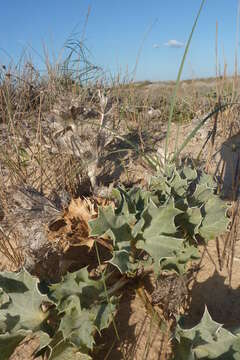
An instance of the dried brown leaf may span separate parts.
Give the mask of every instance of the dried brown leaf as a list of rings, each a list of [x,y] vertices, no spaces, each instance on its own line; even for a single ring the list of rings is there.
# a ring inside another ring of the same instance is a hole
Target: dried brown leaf
[[[85,246],[89,247],[89,252],[93,247],[95,241],[106,247],[111,251],[113,246],[109,242],[109,237],[103,237],[100,239],[89,237],[90,227],[89,229],[88,221],[92,219],[97,217],[98,213],[98,206],[107,206],[111,203],[114,207],[114,203],[106,199],[98,197],[93,198],[88,198],[80,199],[82,198],[72,199],[68,209],[66,209],[62,217],[56,219],[49,224],[49,241],[53,243],[57,243],[64,253],[68,251],[70,247]]]

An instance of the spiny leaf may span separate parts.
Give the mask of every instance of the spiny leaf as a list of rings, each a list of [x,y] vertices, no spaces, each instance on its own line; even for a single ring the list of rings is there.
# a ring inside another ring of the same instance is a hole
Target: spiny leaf
[[[191,261],[197,260],[200,259],[200,254],[197,248],[193,246],[186,246],[186,247],[181,250],[181,251],[177,252],[172,256],[164,259],[160,262],[161,268],[161,269],[166,270],[174,270],[178,272],[180,274],[184,274],[186,270],[187,264]]]
[[[186,329],[180,328],[182,327],[178,325],[177,332],[177,337],[183,337],[188,339],[192,341],[195,339],[198,341],[200,336],[202,340],[206,341],[206,342],[210,340],[219,330],[222,326],[222,324],[215,322],[211,317],[208,311],[207,307],[205,307],[204,313],[201,320],[199,324],[190,329]]]
[[[86,304],[89,298],[96,299],[103,288],[101,282],[89,279],[89,275],[86,267],[73,273],[69,273],[65,275],[60,283],[52,285],[50,288],[50,296],[58,306],[58,309],[63,312],[66,306],[65,300],[71,296],[76,295],[81,299],[81,304],[84,305]]]
[[[133,213],[131,214],[141,213],[147,205],[148,204],[148,200],[150,196],[150,192],[146,191],[144,191],[138,187],[134,187],[129,190],[130,191],[124,191],[126,190],[120,188],[119,190],[121,194],[121,202],[120,202],[118,207],[116,210],[116,214],[123,214],[127,215]]]
[[[21,272],[17,273],[4,272],[0,274],[0,286],[8,295],[10,299],[10,302],[6,309],[0,309],[0,315],[5,317],[7,320],[7,331],[16,331],[20,329],[30,330],[34,331],[42,329],[42,325],[48,316],[48,312],[43,312],[41,306],[44,301],[49,301],[48,296],[42,295],[38,289],[38,280],[29,274],[26,270],[22,270]]]
[[[115,251],[113,252],[113,256],[111,260],[108,262],[110,263],[114,266],[118,268],[118,269],[121,273],[125,273],[129,271],[131,268],[131,264],[129,260],[129,252],[125,250],[118,250],[120,251]]]
[[[205,184],[206,185],[210,188],[212,189],[216,189],[217,185],[215,181],[211,175],[207,174],[204,172],[202,172],[200,177],[199,180],[199,185]]]
[[[112,319],[112,314],[116,308],[115,304],[116,302],[114,297],[107,301],[105,297],[103,282],[89,279],[87,268],[84,268],[74,273],[68,274],[63,278],[61,283],[50,286],[50,296],[56,303],[58,309],[62,316],[59,329],[62,333],[65,341],[70,341],[80,352],[87,353],[89,349],[93,349],[95,330],[101,331],[106,326],[108,326]]]
[[[187,221],[186,222],[184,225],[187,230],[192,238],[195,238],[195,236],[198,232],[202,222],[202,216],[200,208],[196,207],[194,208],[188,208],[186,212],[187,217]]]
[[[142,229],[144,225],[145,221],[143,217],[141,217],[141,219],[133,226],[132,231],[132,235],[135,240],[139,234],[140,235],[142,233]]]
[[[75,295],[72,295],[67,308],[66,309],[63,317],[62,317],[59,329],[63,334],[64,339],[69,341],[75,346],[79,349],[84,348],[93,350],[94,338],[94,334],[96,329],[94,323],[95,317],[92,313],[85,309],[81,309],[79,298]]]
[[[153,258],[156,265],[157,266],[159,266],[159,262],[164,258],[167,258],[173,256],[176,252],[181,251],[181,250],[183,246],[183,239],[176,238],[171,236],[163,235],[153,235],[152,237],[148,237],[144,240],[146,241],[141,240],[137,242],[137,245],[136,245],[138,249],[143,249]]]
[[[36,353],[40,351],[48,345],[49,345],[49,344],[51,340],[50,336],[45,332],[43,331],[38,331],[34,333],[34,337],[37,337],[39,341],[39,345],[35,352]]]
[[[207,184],[204,183],[204,184],[197,185],[195,191],[192,196],[189,202],[191,206],[197,206],[201,205],[207,201],[211,197],[213,193],[211,188],[209,188]]]
[[[145,240],[155,235],[162,234],[176,234],[176,227],[174,221],[175,217],[183,211],[180,210],[174,207],[174,201],[170,201],[166,206],[157,207],[151,200],[148,208],[144,212],[142,216],[144,218],[145,222],[143,229],[143,236]]]
[[[94,321],[95,327],[99,330],[97,331],[102,331],[103,329],[108,328],[113,319],[112,318],[116,312],[118,299],[114,296],[110,298],[110,302],[109,303],[105,302],[102,302],[98,304],[95,304],[91,311],[96,314],[95,315],[95,323]]]
[[[89,221],[89,225],[91,229],[90,236],[103,236],[107,231],[114,241],[114,245],[118,244],[119,247],[121,247],[121,242],[126,243],[132,239],[131,230],[129,223],[133,222],[134,224],[135,220],[134,214],[127,217],[124,215],[116,215],[112,207],[110,206],[103,209],[99,208],[98,218],[93,220]]]
[[[173,190],[176,194],[176,195],[180,196],[184,196],[186,193],[188,186],[188,184],[187,179],[185,179],[181,178],[181,177],[177,171],[175,171],[175,175],[173,180],[171,182],[171,186]]]
[[[204,313],[204,314],[199,324],[190,329],[184,329],[179,325],[177,326],[176,333],[176,338],[178,342],[178,346],[176,348],[176,353],[179,360],[192,359],[223,359],[227,360],[240,358],[240,335],[235,336],[230,332],[222,328],[222,325],[212,320],[212,319],[206,307]]]
[[[165,195],[170,195],[171,193],[171,187],[166,180],[166,178],[162,177],[158,177],[156,176],[151,179],[150,188],[151,191],[157,193],[161,194],[161,193]]]
[[[132,195],[133,195],[135,194],[133,193],[138,191],[138,189],[134,187],[128,192],[123,188],[119,188],[116,190],[118,193],[117,195],[115,191],[115,195],[118,200],[118,205],[116,209],[116,214],[118,215],[122,214],[123,215],[127,215],[127,216],[131,213],[136,213],[136,204]]]
[[[201,227],[200,228],[199,233],[203,238],[207,243],[207,241],[215,238],[222,233],[227,230],[227,227],[229,223],[229,219],[226,216],[227,207],[223,201],[216,196],[213,196],[213,197],[209,199],[204,207],[205,216],[204,216]]]
[[[239,348],[237,351],[236,347],[240,342],[240,337],[237,337],[227,330],[221,327],[216,334],[213,340],[208,342],[208,343],[197,346],[194,352],[197,359],[217,359],[219,358],[227,360],[230,359],[240,359],[240,355]]]
[[[183,175],[187,180],[189,182],[197,179],[197,172],[194,168],[193,170],[190,166],[184,166],[182,170],[182,173]]]

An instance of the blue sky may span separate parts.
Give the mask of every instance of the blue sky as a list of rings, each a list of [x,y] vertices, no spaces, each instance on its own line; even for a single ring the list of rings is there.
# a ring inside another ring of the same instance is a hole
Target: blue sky
[[[41,59],[36,53],[43,54],[43,42],[48,48],[50,53],[59,54],[64,43],[74,29],[79,32],[80,39],[89,5],[91,9],[84,38],[86,46],[90,49],[93,62],[115,75],[119,70],[123,75],[127,69],[131,72],[134,68],[139,50],[143,43],[136,74],[136,80],[168,80],[175,79],[184,49],[181,45],[186,43],[201,1],[197,0],[123,0],[119,1],[107,0],[42,0],[38,1],[30,0],[8,0],[1,3],[0,22],[0,63],[7,63],[8,53],[16,62],[25,47],[32,53],[33,61],[41,67]],[[228,66],[229,74],[233,72],[236,43],[236,25],[238,0],[206,0],[190,49],[184,69],[183,78],[212,76],[215,72],[215,49],[216,21],[218,21],[218,39],[219,57],[223,65],[224,58]]]

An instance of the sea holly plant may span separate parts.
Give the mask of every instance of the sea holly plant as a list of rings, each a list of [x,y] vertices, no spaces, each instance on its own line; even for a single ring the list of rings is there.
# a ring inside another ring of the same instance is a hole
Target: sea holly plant
[[[182,326],[181,321],[178,324],[175,331],[175,337],[176,341],[175,350],[176,359],[183,360],[214,359],[225,360],[235,359],[236,360],[240,359],[240,330],[234,332],[235,334],[223,328],[223,325],[216,322],[212,319],[206,307],[201,321],[195,326],[193,328],[187,329]]]
[[[87,268],[83,268],[73,273],[69,273],[64,277],[60,283],[53,285],[48,288],[47,294],[42,294],[39,285],[39,281],[25,270],[23,270],[19,273],[0,273],[0,286],[1,290],[0,297],[1,301],[0,310],[0,346],[1,350],[0,355],[1,360],[9,359],[18,345],[27,337],[37,337],[39,341],[38,353],[44,350],[49,354],[49,359],[65,359],[69,356],[73,359],[91,359],[90,353],[93,349],[95,332],[100,332],[105,328],[109,326],[115,313],[117,300],[115,296],[107,299],[106,300],[104,288],[102,281],[95,281],[89,278]]]
[[[9,272],[0,273],[0,286],[1,290],[0,297],[0,350],[1,348],[0,357],[1,360],[8,359],[15,349],[16,347],[24,338],[33,334],[39,337],[40,341],[40,347],[46,346],[50,341],[48,325],[46,321],[49,315],[48,311],[44,311],[43,307],[44,303],[49,302],[49,299],[38,290],[38,280],[30,275],[29,273],[24,270],[17,274]]]
[[[109,326],[116,309],[117,298],[113,297],[107,300],[105,297],[104,287],[103,282],[89,279],[87,268],[83,268],[73,273],[69,273],[64,277],[62,282],[51,286],[49,295],[56,305],[59,314],[61,318],[59,329],[63,335],[64,341],[68,341],[79,349],[85,350],[86,353],[93,349],[94,341],[94,335],[97,331],[101,332],[105,328]]]
[[[196,260],[199,256],[197,246],[200,240],[206,243],[227,230],[229,220],[226,215],[227,209],[226,203],[215,193],[217,185],[211,176],[188,166],[184,166],[178,169],[174,166],[168,166],[164,173],[158,173],[152,179],[148,189],[144,190],[136,187],[129,190],[122,188],[115,189],[113,195],[116,200],[115,209],[111,206],[99,209],[97,218],[89,221],[89,225],[91,229],[90,235],[94,237],[108,236],[113,242],[113,251],[112,258],[109,262],[117,268],[122,273],[130,273],[143,264],[140,256],[143,252],[149,256],[157,273],[163,269],[174,270],[179,274],[183,274],[189,261]]]
[[[123,188],[114,189],[113,194],[116,199],[117,205],[115,209],[111,206],[103,208],[99,207],[98,217],[95,219],[88,222],[91,229],[90,236],[97,237],[105,235],[109,236],[113,242],[113,256],[110,263],[118,268],[121,273],[133,271],[136,267],[135,260],[136,244],[139,234],[144,223],[144,221],[141,217],[141,215],[148,203],[149,194],[143,191],[139,188],[134,188],[128,191]]]
[[[24,270],[19,273],[0,272],[0,360],[6,360],[12,355],[15,349],[25,338],[38,337],[39,341],[38,354],[44,352],[48,353],[48,359],[91,359],[95,343],[95,335],[110,325],[117,309],[117,297],[113,294],[127,282],[121,280],[135,276],[139,269],[153,268],[157,276],[164,270],[170,270],[182,275],[186,272],[191,262],[199,258],[198,247],[199,241],[207,242],[227,230],[229,221],[226,215],[227,207],[224,201],[215,193],[216,184],[212,178],[203,172],[190,167],[182,167],[178,169],[174,166],[168,166],[164,173],[157,173],[147,188],[143,189],[134,187],[129,190],[122,187],[113,190],[114,201],[107,206],[99,207],[97,215],[89,220],[89,238],[113,243],[107,250],[111,252],[110,261],[111,267],[107,266],[103,277],[97,280],[90,278],[87,268],[82,268],[75,272],[66,274],[59,283],[47,286],[44,290],[40,281]],[[195,341],[198,336],[198,330],[192,335],[178,328],[177,337],[181,345],[189,340],[180,340],[191,337],[190,341]],[[111,274],[109,270],[112,266],[124,276],[110,287],[106,282]],[[183,351],[188,351],[194,360],[199,352],[199,343],[192,356],[192,348]],[[216,331],[222,336],[217,341],[222,343],[224,329]],[[234,339],[233,348],[237,348],[239,344]]]

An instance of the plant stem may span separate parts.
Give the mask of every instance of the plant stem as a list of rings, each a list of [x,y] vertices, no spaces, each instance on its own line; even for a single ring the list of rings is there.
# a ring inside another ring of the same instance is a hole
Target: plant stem
[[[183,68],[185,61],[189,48],[192,38],[194,32],[201,12],[204,4],[206,0],[202,0],[200,7],[198,12],[187,43],[184,53],[181,63],[178,73],[176,84],[174,90],[171,101],[170,112],[168,122],[167,132],[165,146],[165,166],[167,162],[168,146],[169,140],[173,115],[174,110],[176,101],[177,90],[178,90],[182,73]],[[175,151],[176,153],[176,148],[177,144],[175,144]]]
[[[111,303],[109,296],[109,294],[107,290],[106,281],[105,282],[104,272],[101,277],[101,279],[103,283],[105,295],[109,306],[110,306],[110,308],[113,324],[117,339],[120,341],[120,339],[116,325],[114,318],[114,315],[112,310]],[[96,240],[94,243],[96,251],[98,262],[100,267],[101,263],[99,253],[97,245],[97,244]]]

